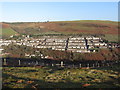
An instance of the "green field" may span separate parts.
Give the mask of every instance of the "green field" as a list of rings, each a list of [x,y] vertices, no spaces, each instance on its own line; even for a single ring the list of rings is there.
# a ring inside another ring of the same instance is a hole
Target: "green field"
[[[41,68],[35,67],[3,67],[3,75],[2,73],[3,79],[3,89],[4,87],[13,88],[36,88],[34,89],[41,88],[117,88],[119,87],[120,89],[120,76],[119,71],[120,73],[120,66],[118,65],[113,66],[115,67],[108,67],[93,69],[61,69],[50,67],[45,67]]]
[[[118,35],[116,35],[106,34],[104,38],[103,36],[103,38],[109,41],[113,41],[118,42],[119,40]]]
[[[2,35],[2,37],[9,37],[9,36],[17,34],[18,33],[13,30],[14,29],[8,28],[2,28],[4,29],[0,29],[0,35]]]

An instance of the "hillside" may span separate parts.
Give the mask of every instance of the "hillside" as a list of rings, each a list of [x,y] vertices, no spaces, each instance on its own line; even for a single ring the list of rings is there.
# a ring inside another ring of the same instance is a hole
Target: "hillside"
[[[111,21],[107,21],[91,20],[80,20],[78,21],[64,21],[48,22],[29,22],[13,23],[9,23],[10,27],[11,28],[15,31],[19,33],[20,34],[38,35],[51,34],[66,34],[64,35],[73,34],[88,34],[86,35],[91,34],[101,35],[100,34],[105,35],[104,39],[105,38],[111,41],[117,41],[118,37],[117,34],[118,36],[118,23],[116,22]]]
[[[9,24],[4,23],[0,23],[0,27],[2,24],[2,28],[0,28],[0,36],[2,36],[2,38],[7,38],[11,36],[12,35],[17,35],[17,32],[16,32],[11,28]]]
[[[2,47],[2,48],[6,49],[3,51],[6,53],[10,53],[9,57],[13,57],[16,58],[14,57],[22,58],[26,58],[25,55],[25,53],[32,54],[36,54],[36,55],[38,54],[34,52],[38,50],[39,50],[39,53],[41,53],[45,56],[49,56],[55,58],[52,60],[67,60],[74,61],[89,60],[118,60],[120,55],[120,50],[119,48],[107,49],[100,49],[98,52],[94,53],[75,53],[60,51],[55,50],[43,49],[37,49],[30,47],[24,46],[20,46],[11,44],[11,45],[6,46]],[[39,59],[41,57],[35,57]]]

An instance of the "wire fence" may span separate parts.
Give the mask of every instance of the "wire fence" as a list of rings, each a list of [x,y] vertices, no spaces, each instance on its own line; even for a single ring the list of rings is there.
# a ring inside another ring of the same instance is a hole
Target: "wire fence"
[[[70,61],[60,61],[46,60],[40,60],[26,59],[16,59],[6,58],[2,58],[2,66],[5,67],[5,66],[8,67],[16,67],[18,66],[23,67],[27,67],[42,66],[46,66],[57,67],[72,68],[90,68],[105,67],[112,67],[113,65],[120,64],[120,60],[112,60],[114,61],[110,60],[96,61],[95,60],[91,61],[84,61],[86,60],[82,61],[78,61],[74,62]]]

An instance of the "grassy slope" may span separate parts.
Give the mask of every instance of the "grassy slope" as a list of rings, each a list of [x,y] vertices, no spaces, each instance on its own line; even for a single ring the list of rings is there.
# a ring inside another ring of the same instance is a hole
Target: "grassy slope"
[[[113,41],[117,41],[118,29],[118,23],[116,22],[111,21],[107,21],[91,20],[79,20],[77,21],[63,21],[49,22],[43,23],[39,22],[38,24],[38,22],[34,23],[18,23],[14,24],[16,23],[10,25],[14,30],[20,33],[31,34],[38,34],[36,35],[43,34],[60,34],[58,33],[67,34],[104,34],[106,39],[111,40],[109,37],[111,37],[111,35],[113,35],[112,40]]]
[[[2,28],[4,29],[0,29],[1,33],[0,34],[1,35],[4,37],[8,37],[12,35],[15,35],[16,33],[13,29],[9,28]]]
[[[114,34],[106,34],[104,38],[103,36],[104,39],[111,41],[118,41],[119,39],[117,33],[116,35]]]
[[[0,36],[2,36],[4,38],[8,38],[9,36],[17,34],[17,32],[16,32],[12,29],[11,28],[9,25],[10,24],[0,23],[1,26],[2,24],[2,28],[0,28]]]
[[[120,70],[120,66],[118,65],[111,68],[111,67],[92,69],[67,69],[59,70],[56,68],[46,68],[48,67],[43,68],[27,67],[3,67],[3,87],[18,88],[78,88],[76,87],[81,88],[85,87],[92,88],[113,88],[120,87],[120,84],[118,79],[120,79],[120,73],[119,75]]]

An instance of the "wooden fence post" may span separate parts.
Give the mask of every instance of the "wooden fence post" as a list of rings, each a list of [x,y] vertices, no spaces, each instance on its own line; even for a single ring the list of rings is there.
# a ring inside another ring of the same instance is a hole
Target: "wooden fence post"
[[[87,65],[87,68],[89,68],[89,62]]]
[[[51,65],[54,66],[54,64]]]
[[[63,67],[63,61],[61,61],[61,67]]]
[[[103,62],[102,66],[105,66]]]
[[[73,63],[73,67],[74,69],[74,65]]]
[[[45,65],[48,66],[48,64]]]
[[[98,67],[100,67],[99,63],[98,62]]]
[[[97,68],[98,64],[98,63],[95,64]]]
[[[117,63],[118,63],[118,61],[114,61]]]
[[[109,63],[107,63],[107,66],[109,66]]]
[[[21,65],[21,61],[19,59],[19,67]]]
[[[4,61],[3,64],[6,65],[7,65],[7,62],[5,58],[4,57]]]
[[[38,61],[36,61],[36,66],[38,63]]]
[[[80,69],[81,67],[81,62],[79,65]]]
[[[93,63],[93,67],[96,67],[94,65]]]

